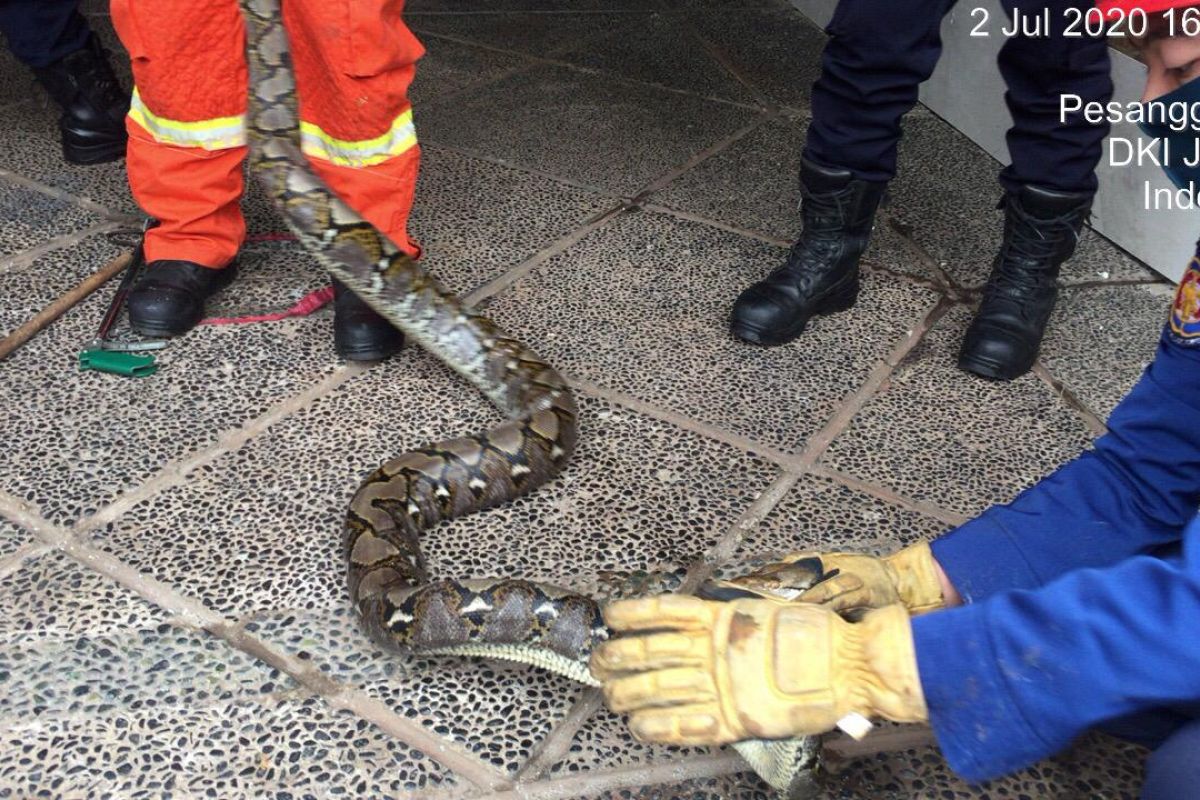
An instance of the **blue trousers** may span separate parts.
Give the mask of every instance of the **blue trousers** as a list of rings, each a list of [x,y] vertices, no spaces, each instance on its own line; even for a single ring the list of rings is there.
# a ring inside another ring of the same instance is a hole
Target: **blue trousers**
[[[1200,794],[1200,719],[1180,728],[1152,753],[1146,764],[1146,777],[1140,800],[1191,800]]]
[[[86,44],[90,35],[90,29],[85,19],[78,11],[79,0],[0,0],[0,31],[6,39],[13,55],[28,66],[35,68],[44,67],[81,48]]]
[[[884,182],[894,177],[901,119],[917,102],[919,85],[932,74],[943,48],[939,30],[944,16],[953,8],[957,0],[841,0],[827,29],[831,37],[823,54],[822,73],[812,89],[812,120],[804,156],[823,166],[848,169],[859,179]],[[1015,122],[1006,136],[1012,163],[1000,175],[1001,184],[1010,189],[1025,185],[1075,192],[1094,192],[1098,183],[1094,174],[1108,126],[1091,124],[1075,113],[1062,125],[1059,120],[1060,94],[1079,94],[1084,101],[1108,101],[1113,93],[1107,45],[1104,39],[1063,37],[1068,8],[1091,9],[1093,0],[1002,0],[1010,18],[1015,8],[1026,18],[1039,15],[1048,7],[1051,24],[1044,37],[1007,37],[997,62],[1008,89],[1005,98]],[[997,37],[1005,20],[990,20],[990,36]],[[978,18],[972,14],[966,22],[973,27]]]

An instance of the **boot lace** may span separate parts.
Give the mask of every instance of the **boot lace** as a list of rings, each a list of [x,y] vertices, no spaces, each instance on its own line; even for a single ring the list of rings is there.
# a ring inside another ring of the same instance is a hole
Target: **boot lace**
[[[1072,249],[1080,237],[1075,225],[1075,213],[1048,219],[1035,218],[1018,208],[1011,208],[1012,230],[1006,250],[988,282],[986,293],[990,295],[1004,294],[1020,296],[1053,286],[1055,278],[1054,272],[1059,253],[1067,239],[1073,240]]]

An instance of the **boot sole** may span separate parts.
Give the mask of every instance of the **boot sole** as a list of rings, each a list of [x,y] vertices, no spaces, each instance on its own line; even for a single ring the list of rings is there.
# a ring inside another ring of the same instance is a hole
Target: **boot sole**
[[[79,165],[92,165],[117,161],[123,159],[126,153],[126,140],[118,140],[85,145],[71,143],[64,141],[62,147],[63,157],[69,163]]]
[[[1032,363],[1023,368],[996,362],[992,360],[970,355],[960,355],[957,363],[958,369],[989,379],[1001,381],[1011,381],[1024,375],[1032,369]]]
[[[387,348],[374,350],[348,351],[339,348],[335,348],[338,356],[347,361],[364,362],[375,362],[384,360],[398,353],[404,345],[402,344],[394,348]]]
[[[857,280],[847,288],[825,298],[810,315],[806,317],[798,324],[781,335],[766,334],[756,326],[735,320],[731,324],[731,332],[737,338],[747,343],[768,347],[780,346],[791,342],[800,337],[812,317],[824,316],[849,310],[856,304],[861,284]]]

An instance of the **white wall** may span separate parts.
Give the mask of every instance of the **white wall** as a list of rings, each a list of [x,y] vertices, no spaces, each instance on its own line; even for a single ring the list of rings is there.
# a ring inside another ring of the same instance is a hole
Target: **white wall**
[[[1006,19],[997,0],[963,0],[943,23],[944,53],[937,69],[921,91],[921,101],[1003,163],[1009,161],[1004,135],[1012,120],[1003,101],[1004,85],[996,66],[996,57],[1004,40],[997,32]],[[1148,180],[1152,189],[1174,187],[1155,165],[1110,167],[1107,142],[1105,156],[1097,169],[1100,185],[1091,220],[1095,229],[1163,275],[1177,281],[1192,256],[1200,227],[1200,212],[1193,210],[1147,210],[1144,200],[1145,184]],[[1145,68],[1133,58],[1113,50],[1114,100],[1129,101],[1140,98]],[[837,0],[791,0],[811,20],[824,27],[831,16]],[[985,38],[968,36],[980,19],[971,12],[980,5],[988,10],[992,35]],[[1135,139],[1140,134],[1135,125],[1123,123],[1114,126],[1110,138]]]

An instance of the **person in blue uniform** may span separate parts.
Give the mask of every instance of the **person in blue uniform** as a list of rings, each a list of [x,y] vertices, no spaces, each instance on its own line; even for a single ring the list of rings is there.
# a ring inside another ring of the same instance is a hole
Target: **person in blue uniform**
[[[124,116],[129,111],[130,93],[123,88],[114,73],[105,50],[79,10],[79,0],[0,0],[0,29],[12,54],[28,67],[62,111],[59,126],[64,157],[69,163],[94,164],[113,161],[123,157],[126,143]]]
[[[867,246],[877,209],[896,170],[902,118],[917,102],[919,85],[931,76],[941,54],[941,20],[958,5],[956,0],[839,0],[829,25],[821,72],[812,89],[811,118],[800,166],[802,231],[783,265],[741,293],[732,306],[730,326],[734,337],[759,345],[782,345],[800,336],[812,316],[846,310],[856,302],[859,286],[859,261]],[[1081,113],[1060,114],[1060,95],[1071,94],[1090,102],[1107,102],[1113,92],[1106,39],[1067,31],[1074,16],[1090,9],[1092,0],[1000,0],[1009,18],[984,23],[989,36],[1001,36],[1000,27],[1018,22],[1023,32],[1006,38],[997,60],[1013,122],[1006,139],[1012,162],[999,174],[1005,218],[1003,237],[976,316],[963,339],[958,367],[991,379],[1010,380],[1028,371],[1035,362],[1047,322],[1057,300],[1056,278],[1061,266],[1073,253],[1098,185],[1094,171],[1108,127],[1089,122]],[[977,186],[975,191],[991,193],[991,187]]]
[[[1200,796],[1200,415],[1200,244],[1174,297],[1154,360],[1109,418],[1109,431],[1088,451],[1025,492],[929,544],[917,544],[885,558],[849,553],[800,553],[707,591],[707,597],[666,596],[614,603],[604,613],[618,636],[598,648],[591,663],[612,709],[630,713],[630,727],[640,739],[692,745],[821,733],[837,726],[852,730],[863,716],[930,723],[950,767],[972,782],[995,778],[1056,753],[1090,728],[1104,730],[1150,746],[1143,800],[1192,800]],[[1200,37],[1166,23],[1160,12],[1186,10],[1200,23],[1197,0],[1106,0],[1106,11],[1140,9],[1152,15],[1151,35],[1141,43],[1149,75],[1143,100],[1176,105],[1200,117]],[[1200,122],[1143,124],[1147,134],[1170,143],[1166,173],[1200,200],[1200,166],[1187,164],[1200,141]]]

